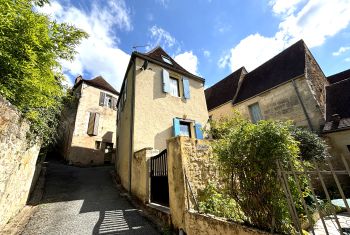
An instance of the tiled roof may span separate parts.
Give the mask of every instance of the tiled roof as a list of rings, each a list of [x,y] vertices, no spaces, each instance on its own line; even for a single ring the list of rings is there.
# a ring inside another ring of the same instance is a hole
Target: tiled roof
[[[237,98],[233,101],[236,103],[243,101],[260,93],[272,88],[278,85],[288,81],[305,73],[306,61],[305,55],[307,47],[302,39],[260,66],[247,74],[244,79],[241,87],[238,93]]]
[[[236,93],[238,87],[238,83],[242,73],[246,73],[245,68],[243,67],[228,75],[227,77],[205,90],[205,94],[207,105],[208,110],[210,110],[229,101],[231,101]]]
[[[324,132],[337,130],[339,129],[350,128],[350,78],[330,85],[326,87],[326,122],[325,126],[323,130]],[[340,116],[338,121],[334,121],[332,116],[336,114]]]
[[[102,76],[98,76],[93,79],[89,80],[85,79],[81,79],[79,82],[74,85],[74,88],[78,86],[81,82],[83,82],[91,86],[105,90],[117,95],[119,95],[119,92],[114,89]]]
[[[349,69],[347,70],[346,70],[342,72],[332,75],[327,77],[327,79],[331,85],[332,84],[343,80],[350,78],[350,69]]]
[[[204,81],[204,79],[200,77],[189,72],[181,66],[171,57],[159,46],[146,53],[137,52],[133,52],[133,54],[134,54],[147,59],[150,59],[157,62],[163,66],[164,67],[169,68],[182,73],[185,75],[199,79]],[[171,64],[168,63],[163,60],[163,56],[164,57],[168,58],[171,62]]]

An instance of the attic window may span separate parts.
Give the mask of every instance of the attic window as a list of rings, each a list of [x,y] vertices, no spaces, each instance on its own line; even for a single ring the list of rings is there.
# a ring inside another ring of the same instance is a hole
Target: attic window
[[[170,59],[171,58],[166,57],[162,55],[162,57],[163,61],[171,65],[172,65],[172,63]]]

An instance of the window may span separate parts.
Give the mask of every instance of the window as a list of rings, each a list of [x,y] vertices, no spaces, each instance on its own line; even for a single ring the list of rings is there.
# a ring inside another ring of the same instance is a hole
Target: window
[[[112,96],[107,94],[105,96],[104,102],[104,106],[106,106],[110,108],[112,108]]]
[[[105,145],[105,153],[112,153],[113,151],[113,143],[110,143],[106,142]]]
[[[163,61],[171,65],[172,65],[172,63],[170,59],[171,58],[166,57],[162,55],[162,57]]]
[[[101,149],[101,141],[95,141],[95,149]]]
[[[170,78],[170,88],[169,93],[173,96],[179,97],[180,96],[179,93],[179,80],[174,78]]]
[[[258,103],[254,103],[256,104],[253,104],[249,106],[248,106],[252,122],[255,123],[256,123],[264,118],[262,117],[261,112],[261,111]]]
[[[117,102],[117,98],[115,98],[108,94],[104,92],[100,92],[100,96],[99,105],[101,106],[110,107],[108,108],[113,108],[115,111],[117,108],[116,106]]]
[[[190,122],[180,121],[180,135],[182,136],[186,136],[191,137],[191,125],[190,125],[191,123]]]
[[[87,133],[89,135],[96,135],[94,136],[98,135],[98,131],[99,117],[100,117],[99,113],[93,113],[91,112],[89,116],[88,128]]]

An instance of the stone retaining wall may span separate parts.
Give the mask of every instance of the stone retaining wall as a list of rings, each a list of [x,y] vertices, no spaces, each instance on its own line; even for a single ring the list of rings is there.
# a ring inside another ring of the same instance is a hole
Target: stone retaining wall
[[[22,119],[20,114],[17,109],[0,96],[0,228],[4,225],[24,207],[27,201],[29,195],[37,160],[38,155],[40,148],[40,144],[28,145],[27,136],[27,131],[29,130],[29,126],[26,120]]]

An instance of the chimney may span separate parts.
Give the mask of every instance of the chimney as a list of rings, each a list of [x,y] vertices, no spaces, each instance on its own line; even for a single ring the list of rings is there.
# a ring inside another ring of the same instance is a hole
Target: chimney
[[[78,75],[80,76],[77,76],[75,80],[75,84],[76,84],[83,79],[82,75]]]
[[[340,119],[341,121],[341,116],[338,114],[333,114],[331,117],[332,125],[332,129],[337,129],[339,125]]]

